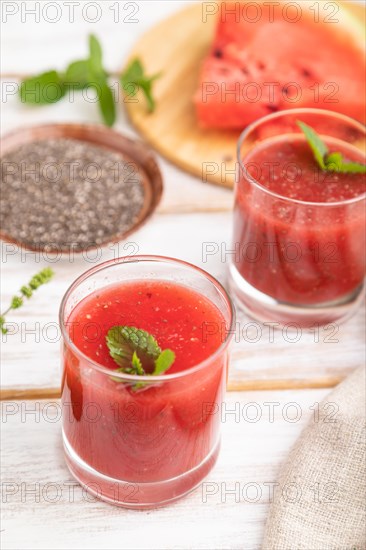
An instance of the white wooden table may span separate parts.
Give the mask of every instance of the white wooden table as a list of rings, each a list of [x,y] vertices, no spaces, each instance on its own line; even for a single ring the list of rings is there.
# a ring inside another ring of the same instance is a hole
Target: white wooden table
[[[204,484],[191,495],[172,506],[156,511],[142,512],[126,511],[95,501],[73,483],[64,463],[61,445],[59,402],[55,397],[59,383],[59,335],[56,323],[60,298],[73,279],[92,265],[95,260],[75,256],[74,261],[58,260],[53,265],[56,275],[54,281],[42,288],[23,309],[8,316],[15,333],[2,338],[2,386],[8,399],[2,402],[2,536],[4,549],[66,548],[75,549],[259,549],[267,511],[279,467],[304,425],[313,415],[312,406],[330,391],[320,387],[335,384],[362,361],[363,318],[361,313],[340,328],[334,342],[329,342],[329,333],[321,332],[317,342],[314,334],[303,334],[299,342],[291,343],[281,334],[275,334],[274,342],[265,330],[257,343],[254,336],[241,337],[233,348],[231,388],[293,388],[264,391],[232,391],[228,393],[227,407],[240,412],[240,419],[230,414],[223,423],[223,447],[218,464]],[[61,18],[56,24],[46,21],[56,17],[52,9],[35,22],[35,16],[21,11],[32,6],[33,2],[2,3],[20,9],[12,16],[10,6],[1,39],[2,73],[28,73],[63,67],[71,60],[86,55],[86,35],[95,32],[103,44],[107,66],[112,70],[120,67],[135,39],[151,25],[186,2],[120,2],[120,23],[114,23],[116,2],[98,2],[100,20],[96,23],[86,21],[82,10],[88,2],[82,0],[75,6],[74,23],[68,21],[68,8],[60,1]],[[159,159],[165,182],[164,198],[153,220],[118,247],[120,256],[135,251],[176,256],[201,266],[224,281],[227,266],[219,254],[203,258],[204,243],[230,244],[232,192],[200,182]],[[100,122],[97,108],[75,96],[74,104],[65,99],[58,104],[41,108],[26,108],[8,88],[4,100],[4,86],[13,79],[2,78],[2,134],[18,126],[50,122]],[[5,305],[23,283],[47,263],[47,258],[31,253],[14,253],[1,242],[2,300]],[[116,128],[130,136],[136,135],[121,111]],[[321,373],[318,389],[302,389],[313,375]],[[254,402],[261,415],[257,422],[251,422],[253,411],[246,404]],[[105,249],[98,261],[113,257],[117,250]],[[239,314],[240,331],[251,321],[243,314]],[[294,402],[302,417],[294,423],[294,406],[287,405]],[[273,420],[269,415],[270,403],[277,403]],[[90,7],[85,17],[92,19],[98,14]],[[123,18],[133,18],[139,22],[122,22]]]

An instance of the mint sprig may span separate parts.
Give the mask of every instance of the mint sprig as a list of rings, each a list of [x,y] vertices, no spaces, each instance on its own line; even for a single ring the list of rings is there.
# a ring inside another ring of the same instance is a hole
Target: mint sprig
[[[94,35],[90,35],[89,40],[89,58],[87,62],[88,64],[90,79],[89,85],[95,88],[98,97],[100,110],[104,121],[107,126],[113,126],[116,119],[116,110],[114,98],[112,91],[108,84],[108,73],[103,69],[102,58],[102,49],[98,40]]]
[[[20,86],[19,91],[21,102],[36,105],[44,105],[58,102],[65,96],[66,90],[65,84],[60,74],[55,70],[51,70],[30,78],[24,79]]]
[[[175,353],[169,349],[162,350],[153,336],[144,330],[128,326],[115,326],[108,330],[106,337],[106,343],[110,354],[119,367],[115,372],[122,372],[127,374],[140,375],[144,376],[147,375],[156,376],[162,374],[169,369],[175,360]],[[142,382],[134,385],[134,389],[138,389],[146,385]],[[119,381],[115,376],[114,381]]]
[[[134,97],[140,89],[145,96],[149,111],[153,112],[155,108],[155,102],[152,93],[153,82],[160,77],[160,73],[154,75],[148,78],[144,73],[144,69],[141,62],[138,58],[133,60],[123,73],[121,76],[120,81],[123,89],[128,97]]]
[[[173,351],[169,349],[164,349],[159,355],[156,359],[155,362],[155,368],[153,374],[154,375],[159,375],[166,371],[173,363],[175,359],[175,355]]]
[[[366,165],[355,162],[344,160],[342,153],[338,152],[329,153],[328,147],[327,146],[313,128],[298,120],[297,124],[304,134],[307,141],[314,155],[314,157],[319,167],[324,171],[339,173],[366,173]]]
[[[0,329],[3,334],[7,334],[8,330],[5,325],[6,321],[5,316],[12,310],[20,308],[24,303],[24,298],[28,299],[32,297],[34,291],[44,284],[50,281],[54,274],[53,270],[50,268],[45,268],[31,278],[31,279],[27,285],[22,286],[18,295],[13,296],[10,306],[0,315]]]
[[[103,66],[103,54],[101,45],[96,36],[89,35],[89,53],[88,58],[71,62],[63,72],[52,70],[24,79],[20,86],[19,93],[22,103],[37,105],[42,105],[54,103],[62,99],[68,91],[74,90],[78,91],[90,87],[96,90],[100,110],[104,123],[112,127],[116,120],[116,102],[112,88],[107,81],[111,75]],[[160,75],[146,76],[142,63],[139,59],[134,59],[119,77],[124,96],[133,97],[140,90],[145,94],[149,112],[154,111],[155,103],[152,93],[153,82]]]

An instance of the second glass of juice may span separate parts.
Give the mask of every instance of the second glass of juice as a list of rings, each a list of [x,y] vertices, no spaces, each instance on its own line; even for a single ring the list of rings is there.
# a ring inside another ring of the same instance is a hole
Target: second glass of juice
[[[220,444],[220,409],[226,387],[229,342],[234,320],[232,305],[223,287],[207,273],[188,263],[163,257],[141,256],[109,261],[93,268],[77,279],[67,292],[61,305],[60,316],[63,338],[63,379],[62,383],[63,437],[66,460],[72,474],[89,492],[110,503],[131,508],[149,508],[169,503],[189,492],[200,483],[212,468],[217,458]],[[168,348],[175,352],[175,361],[167,372],[158,376],[138,376],[115,371],[119,367],[110,356],[105,336],[112,326],[129,326],[146,331],[155,337],[162,350]]]
[[[272,114],[254,123],[243,132],[238,145],[238,174],[234,212],[234,251],[230,267],[230,286],[240,305],[255,318],[282,326],[293,323],[301,328],[334,322],[349,316],[360,302],[364,294],[365,254],[365,174],[326,172],[319,169],[311,149],[298,125],[298,121],[305,123],[318,133],[330,152],[340,152],[345,160],[365,164],[365,128],[361,123],[339,114],[322,110],[308,109],[297,109]]]

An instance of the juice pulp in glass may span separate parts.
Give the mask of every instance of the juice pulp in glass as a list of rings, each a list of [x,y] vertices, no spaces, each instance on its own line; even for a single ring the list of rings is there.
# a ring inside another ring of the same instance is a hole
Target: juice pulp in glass
[[[234,242],[236,246],[235,267],[245,280],[256,289],[269,296],[283,302],[302,305],[321,304],[341,298],[358,288],[362,283],[365,271],[365,201],[351,201],[365,193],[365,175],[324,172],[319,169],[309,146],[303,137],[298,135],[285,136],[265,139],[251,150],[242,160],[246,170],[241,170],[237,188],[234,212]],[[330,152],[339,151],[348,160],[364,163],[365,159],[360,150],[339,140],[329,138],[326,142]]]
[[[219,416],[211,413],[215,404],[221,403],[226,382],[227,362],[226,354],[213,358],[208,367],[200,368],[186,376],[168,379],[170,374],[179,374],[210,358],[220,346],[226,335],[225,319],[218,308],[204,296],[186,286],[166,281],[141,281],[110,285],[89,295],[76,305],[67,321],[71,340],[84,355],[112,371],[110,376],[90,367],[86,361],[81,360],[69,346],[64,345],[64,374],[62,388],[63,404],[70,404],[69,418],[64,419],[63,429],[67,442],[79,458],[99,473],[114,479],[139,484],[169,480],[195,468],[218,446],[219,428]],[[110,355],[105,340],[108,329],[116,325],[134,326],[147,331],[155,337],[161,349],[169,348],[175,352],[176,357],[165,382],[150,383],[138,390],[133,384],[117,381],[112,373],[118,366]],[[162,482],[161,495],[155,490],[153,497],[155,502],[175,497],[164,490]],[[104,487],[104,491],[109,494],[110,490]],[[207,472],[213,466],[209,463]],[[184,486],[178,489],[184,493]]]

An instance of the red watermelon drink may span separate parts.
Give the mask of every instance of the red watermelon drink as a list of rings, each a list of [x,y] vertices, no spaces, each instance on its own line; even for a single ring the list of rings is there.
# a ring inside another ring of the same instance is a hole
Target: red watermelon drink
[[[133,508],[153,507],[171,502],[187,493],[200,483],[216,462],[220,443],[220,405],[223,400],[228,366],[228,350],[233,313],[230,301],[223,287],[207,273],[187,263],[167,258],[147,256],[113,260],[95,267],[77,279],[65,295],[61,308],[60,317],[63,334],[63,380],[62,384],[63,436],[67,464],[75,478],[91,493],[113,504]]]
[[[365,129],[363,125],[345,116],[320,110],[299,109],[291,112],[278,113],[265,117],[247,128],[242,135],[238,147],[239,169],[234,212],[234,235],[235,251],[230,268],[231,287],[243,307],[256,318],[280,324],[295,323],[304,327],[332,322],[348,316],[362,298],[364,287],[365,261],[365,174],[358,171],[352,173],[321,169],[307,138],[300,127],[302,122],[316,132],[327,149],[326,158],[332,159],[334,153],[340,154],[348,170],[351,162],[358,166],[365,163]]]

